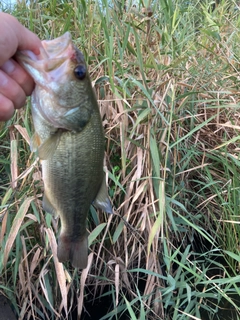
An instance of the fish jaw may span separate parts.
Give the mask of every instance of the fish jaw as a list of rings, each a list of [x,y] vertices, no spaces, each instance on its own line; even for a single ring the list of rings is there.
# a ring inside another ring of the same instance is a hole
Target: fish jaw
[[[45,50],[45,53],[49,59],[54,58],[61,55],[64,56],[66,53],[66,49],[71,45],[72,41],[71,34],[68,32],[66,32],[66,33],[59,37],[52,40],[44,40],[42,41],[42,45]]]

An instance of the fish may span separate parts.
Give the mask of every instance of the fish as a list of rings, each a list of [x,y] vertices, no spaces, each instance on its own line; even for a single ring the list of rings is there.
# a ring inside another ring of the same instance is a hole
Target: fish
[[[67,32],[61,36],[52,40],[44,40],[40,49],[40,54],[36,55],[30,51],[18,51],[15,58],[25,70],[31,75],[35,83],[35,88],[31,96],[31,109],[34,128],[34,133],[31,140],[31,150],[37,153],[41,162],[44,188],[43,202],[43,209],[55,217],[60,216],[61,230],[58,239],[57,256],[60,263],[69,260],[74,268],[83,269],[87,267],[88,257],[88,235],[86,229],[87,217],[91,205],[111,214],[112,208],[107,189],[105,174],[103,169],[104,159],[104,133],[98,103],[92,86],[87,67],[83,54],[74,44],[70,33]]]

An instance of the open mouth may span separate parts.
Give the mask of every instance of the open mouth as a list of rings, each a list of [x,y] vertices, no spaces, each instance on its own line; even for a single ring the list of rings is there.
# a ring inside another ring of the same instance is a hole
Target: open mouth
[[[37,55],[32,52],[27,50],[18,52],[15,54],[16,59],[20,64],[27,65],[42,71],[49,72],[58,68],[68,59],[74,60],[76,57],[75,50],[72,44],[71,38],[71,34],[68,32],[63,35],[53,40],[46,40],[42,41],[42,48],[40,48],[40,53],[41,54]]]
[[[51,40],[46,40],[42,41],[42,45],[45,50],[46,54],[49,59],[59,57],[59,56],[63,57],[67,55],[68,51],[68,47],[71,45],[72,41],[71,34],[68,32],[66,32],[66,33],[59,37],[55,39]],[[42,57],[45,58],[47,57]]]

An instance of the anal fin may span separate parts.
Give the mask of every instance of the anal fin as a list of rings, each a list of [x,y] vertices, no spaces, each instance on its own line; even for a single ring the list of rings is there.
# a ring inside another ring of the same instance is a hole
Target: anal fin
[[[93,200],[93,205],[98,208],[101,209],[107,213],[111,214],[113,213],[112,208],[112,206],[108,196],[107,185],[106,187],[105,177],[105,173],[103,179],[102,184],[96,197],[94,201]]]

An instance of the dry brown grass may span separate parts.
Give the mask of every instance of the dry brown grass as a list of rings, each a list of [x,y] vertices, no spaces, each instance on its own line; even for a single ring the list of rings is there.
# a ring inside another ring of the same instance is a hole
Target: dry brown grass
[[[88,54],[89,66],[99,103],[106,135],[106,156],[105,169],[115,215],[109,216],[92,209],[89,218],[90,249],[88,267],[81,272],[58,262],[56,256],[56,239],[60,223],[42,211],[41,202],[43,188],[39,163],[29,151],[29,137],[33,131],[27,110],[18,111],[11,125],[6,124],[1,131],[4,138],[3,151],[7,160],[6,164],[2,162],[1,216],[0,241],[2,250],[0,254],[0,290],[10,297],[20,319],[76,319],[76,315],[86,317],[85,305],[106,295],[111,302],[107,312],[114,314],[116,318],[125,311],[124,320],[130,313],[125,298],[132,303],[136,317],[140,315],[141,305],[146,319],[170,319],[180,313],[199,320],[197,312],[189,314],[179,303],[181,287],[170,288],[170,279],[177,279],[179,270],[186,265],[192,266],[195,278],[191,280],[180,280],[195,288],[199,273],[209,280],[200,267],[195,269],[191,251],[185,256],[188,246],[194,247],[194,238],[197,234],[202,240],[210,239],[210,248],[219,248],[229,235],[222,223],[222,219],[234,220],[230,205],[223,208],[220,204],[239,193],[239,185],[234,178],[239,169],[239,136],[240,122],[238,81],[237,38],[237,26],[227,16],[217,33],[221,40],[203,32],[190,35],[188,41],[178,43],[171,35],[164,43],[164,30],[160,22],[168,27],[166,21],[160,21],[160,13],[156,12],[150,17],[133,11],[125,13],[115,26],[107,17],[99,16],[99,23],[91,24],[96,7],[93,3],[92,11],[87,7],[84,28],[79,22],[79,16],[70,10],[73,25],[64,25],[67,14],[61,11],[68,8],[57,5],[54,12],[46,5],[38,4],[33,18],[40,22],[34,27],[38,34],[56,36],[69,27]],[[239,232],[236,224],[232,224],[231,230],[237,242]],[[39,18],[43,12],[59,19]],[[172,298],[167,302],[167,290],[172,291]],[[127,40],[122,57],[120,50]],[[184,23],[179,21],[179,34]],[[29,10],[24,6],[25,14],[29,17]],[[79,6],[74,2],[75,10]],[[25,22],[32,28],[31,22]],[[225,17],[221,14],[219,21]]]

